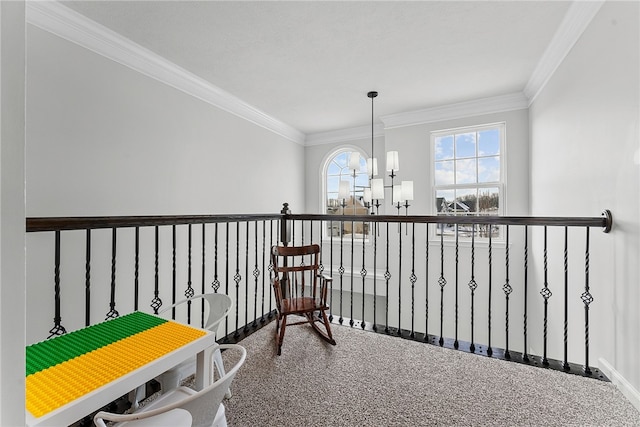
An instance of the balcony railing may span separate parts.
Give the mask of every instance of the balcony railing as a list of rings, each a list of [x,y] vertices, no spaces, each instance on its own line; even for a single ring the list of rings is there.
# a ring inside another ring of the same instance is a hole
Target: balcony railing
[[[590,342],[589,328],[591,304],[594,300],[589,270],[601,268],[602,260],[591,258],[590,228],[611,229],[612,219],[609,210],[599,217],[490,217],[291,214],[287,206],[278,214],[171,216],[27,218],[28,342],[33,342],[137,310],[153,312],[184,297],[203,292],[220,292],[232,296],[236,311],[225,322],[225,341],[237,341],[272,320],[275,306],[269,282],[270,271],[269,247],[276,244],[294,245],[319,241],[322,248],[322,270],[334,278],[330,296],[331,322],[474,353],[603,379],[607,379],[588,363]],[[204,308],[195,304],[183,321],[202,324]],[[442,231],[446,226],[451,235]]]

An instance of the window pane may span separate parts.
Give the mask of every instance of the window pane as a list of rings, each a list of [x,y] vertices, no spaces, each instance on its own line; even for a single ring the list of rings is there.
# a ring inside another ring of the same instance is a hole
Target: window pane
[[[435,161],[440,160],[453,159],[454,155],[453,144],[453,135],[446,135],[448,136],[438,137],[435,138]]]
[[[350,153],[341,153],[334,158],[334,160],[340,168],[347,168],[348,166],[348,158]]]
[[[336,163],[332,161],[329,165],[327,170],[327,174],[330,175],[336,175],[340,173],[341,169]]]
[[[476,159],[466,159],[462,160],[456,160],[456,175],[455,173],[456,184],[464,184],[475,183],[477,182],[476,171]]]
[[[435,185],[447,185],[455,183],[454,174],[454,165],[453,161],[440,161],[435,163]]]
[[[361,155],[359,158],[359,163],[360,167],[359,171],[365,174],[366,176],[367,172],[366,158],[365,158]]]
[[[499,182],[500,178],[500,158],[497,156],[493,157],[486,157],[478,159],[478,182],[484,183],[491,182]]]
[[[460,213],[464,214],[469,213],[474,213],[478,210],[476,209],[477,203],[477,191],[474,187],[469,189],[457,189],[455,194],[456,198],[455,199],[454,210],[456,213]]]
[[[481,156],[497,155],[500,154],[500,133],[499,129],[489,129],[491,130],[482,131],[478,132],[478,155]]]
[[[455,140],[455,157],[458,158],[476,157],[476,152],[475,133],[466,133],[462,134],[456,135]]]
[[[437,212],[445,214],[451,212],[450,205],[453,203],[455,195],[454,190],[437,190],[436,193],[436,202]]]
[[[327,177],[327,192],[330,193],[335,193],[337,194],[339,189],[339,185],[340,177],[338,176],[331,176]]]
[[[500,205],[498,188],[488,188],[479,190],[478,209],[481,214],[492,215],[497,215],[499,211],[498,210]]]
[[[368,186],[369,179],[366,173],[361,173],[356,175],[356,187],[365,187]],[[361,188],[356,190],[362,191],[362,189]]]
[[[455,195],[454,190],[437,190],[436,193],[436,202],[437,210],[439,214],[449,215],[453,214],[454,201]],[[437,224],[436,227],[436,235],[453,236],[455,227],[453,224]]]

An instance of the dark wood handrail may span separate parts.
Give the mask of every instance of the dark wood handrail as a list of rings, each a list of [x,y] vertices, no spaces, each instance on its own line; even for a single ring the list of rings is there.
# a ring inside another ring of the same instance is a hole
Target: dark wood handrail
[[[246,214],[140,216],[67,217],[34,217],[26,219],[26,232],[33,232],[111,228],[133,227],[232,222],[288,219],[293,220],[345,221],[368,222],[423,223],[446,224],[489,224],[504,225],[571,226],[601,227],[604,232],[610,232],[613,221],[610,210],[605,210],[600,217],[561,217],[491,216],[421,215],[339,215],[317,214]]]
[[[283,219],[300,220],[314,220],[354,222],[380,222],[403,223],[462,224],[493,224],[497,225],[569,226],[602,227],[604,232],[610,232],[613,221],[610,210],[604,210],[601,217],[533,217],[517,216],[447,215],[337,215],[315,214],[286,214]]]
[[[36,217],[26,218],[26,232],[34,232],[69,230],[77,230],[134,227],[213,223],[270,220],[282,220],[281,214],[218,214],[216,215],[178,215],[156,216],[113,216],[91,217]]]

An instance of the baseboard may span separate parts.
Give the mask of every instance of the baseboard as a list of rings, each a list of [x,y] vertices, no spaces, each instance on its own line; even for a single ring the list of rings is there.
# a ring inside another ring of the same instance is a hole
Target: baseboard
[[[623,394],[632,404],[640,412],[640,392],[603,358],[599,358],[598,361],[600,369]]]

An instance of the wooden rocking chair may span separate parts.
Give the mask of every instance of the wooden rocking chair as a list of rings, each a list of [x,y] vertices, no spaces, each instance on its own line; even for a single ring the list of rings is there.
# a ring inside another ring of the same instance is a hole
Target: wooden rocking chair
[[[331,334],[330,324],[326,312],[329,308],[327,301],[328,286],[332,278],[320,274],[319,265],[320,247],[316,244],[311,245],[287,247],[281,246],[273,246],[271,252],[273,268],[271,280],[275,295],[277,312],[276,334],[277,354],[280,355],[287,322],[287,316],[292,315],[305,317],[305,320],[288,324],[291,326],[309,323],[312,327],[323,339],[331,344],[337,345]],[[322,323],[326,332],[318,327],[318,323]]]

